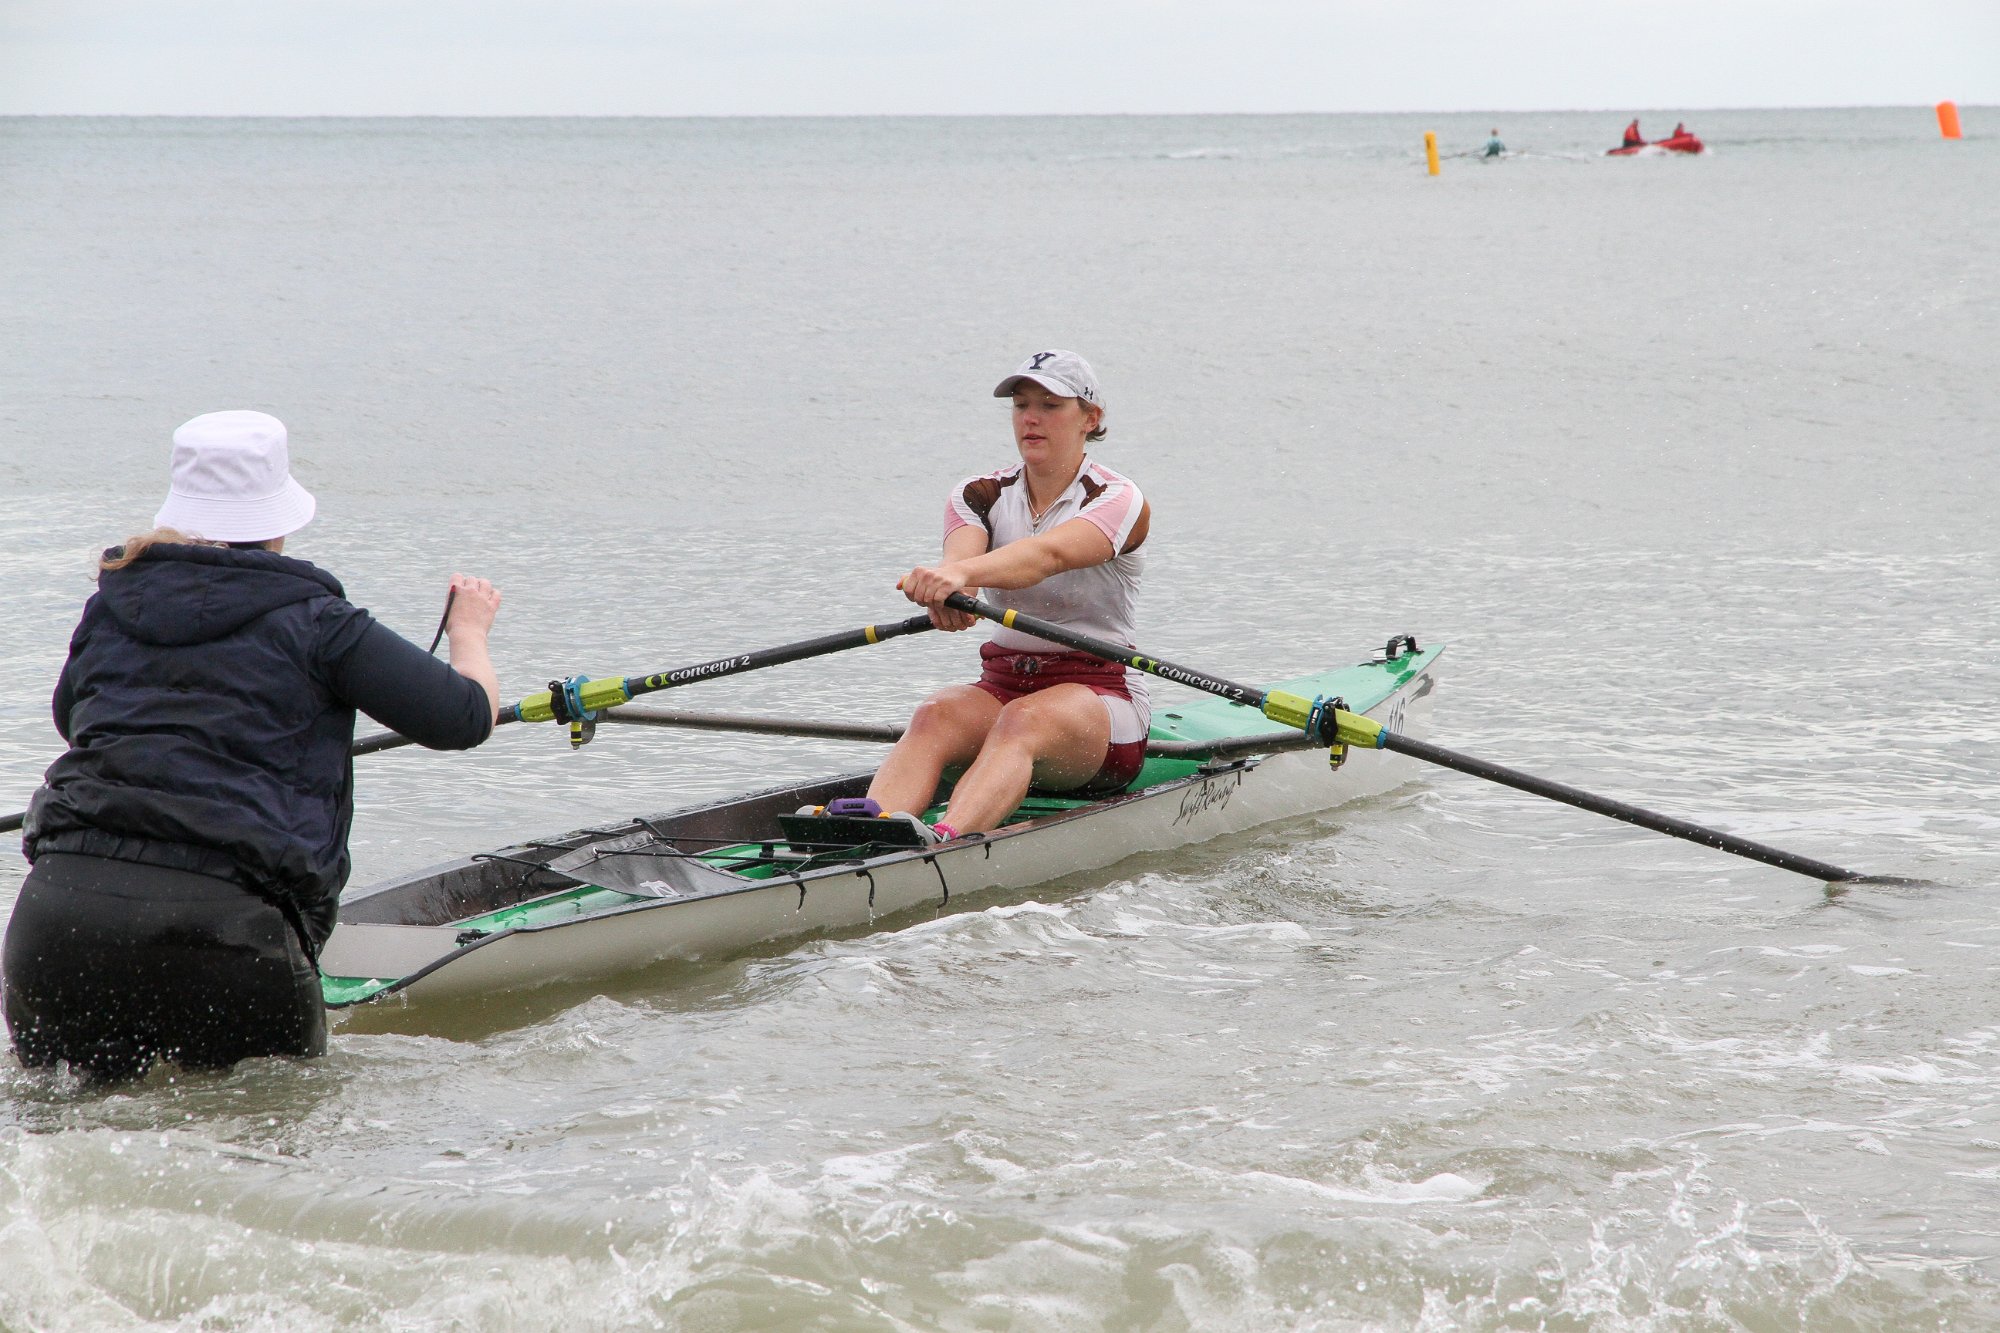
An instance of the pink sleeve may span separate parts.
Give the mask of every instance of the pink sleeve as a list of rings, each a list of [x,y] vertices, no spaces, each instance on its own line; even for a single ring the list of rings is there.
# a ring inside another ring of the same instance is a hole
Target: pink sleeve
[[[974,478],[970,478],[955,486],[948,497],[945,514],[943,536],[947,539],[958,529],[977,524],[981,521],[967,503],[964,493],[966,487]]]
[[[1106,484],[1103,489],[1083,506],[1076,517],[1089,521],[1101,531],[1111,543],[1114,553],[1121,553],[1143,509],[1143,497],[1136,485],[1126,478],[1114,473],[1100,473]]]

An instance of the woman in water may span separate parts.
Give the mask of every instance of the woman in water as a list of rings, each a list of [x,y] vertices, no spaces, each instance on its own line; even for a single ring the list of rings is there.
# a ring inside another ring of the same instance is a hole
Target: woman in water
[[[326,1049],[326,1018],[315,961],[351,866],[346,845],[352,810],[350,748],[357,709],[432,748],[472,748],[491,734],[499,692],[486,641],[501,598],[487,581],[454,575],[447,623],[449,667],[350,605],[334,576],[282,552],[286,538],[313,517],[315,500],[290,477],[285,426],[260,411],[223,411],[194,418],[174,433],[171,490],[150,531],[106,552],[53,695],[54,724],[71,747],[50,768],[30,807],[23,848],[32,864],[6,928],[3,1001],[16,1055],[30,1067],[66,1061],[91,1076],[140,1075],[156,1058],[208,1069],[258,1055],[316,1056]]]
[[[928,607],[934,623],[947,631],[969,628],[976,618],[944,605],[950,594],[987,592],[991,601],[1122,645],[1133,642],[1134,610],[1151,510],[1134,482],[1086,456],[1087,444],[1105,438],[1105,406],[1092,367],[1072,351],[1037,352],[998,383],[993,396],[1011,399],[1013,432],[1020,462],[958,484],[947,504],[942,562],[910,571],[899,585],[910,600]],[[868,810],[915,823],[927,840],[941,841],[994,828],[1016,808],[1031,786],[1082,796],[1126,787],[1140,771],[1149,727],[1149,704],[1140,673],[1001,627],[981,648],[982,672],[977,683],[946,687],[925,701],[871,783]],[[928,828],[920,820],[947,769],[963,769],[942,820]]]

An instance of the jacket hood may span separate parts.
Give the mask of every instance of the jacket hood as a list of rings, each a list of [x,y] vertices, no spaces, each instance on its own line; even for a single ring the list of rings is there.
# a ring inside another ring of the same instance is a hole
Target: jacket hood
[[[328,595],[344,597],[344,589],[333,576],[307,562],[262,550],[245,550],[223,547],[164,544],[148,547],[130,567],[99,574],[99,595],[104,610],[126,634],[143,642],[174,647],[202,643],[226,637],[279,607]]]

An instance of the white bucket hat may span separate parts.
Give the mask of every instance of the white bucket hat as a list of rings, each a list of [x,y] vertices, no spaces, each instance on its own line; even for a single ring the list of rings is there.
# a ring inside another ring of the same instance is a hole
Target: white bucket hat
[[[315,515],[315,498],[289,476],[288,434],[282,422],[265,413],[249,410],[228,410],[199,415],[174,431],[170,495],[155,517],[155,527],[173,528],[185,534],[219,542],[260,542],[291,535]]]
[[[995,387],[993,397],[1009,397],[1022,379],[1032,381],[1059,395],[1078,398],[1101,409],[1105,407],[1094,371],[1086,360],[1074,352],[1059,349],[1035,353],[1027,358]]]

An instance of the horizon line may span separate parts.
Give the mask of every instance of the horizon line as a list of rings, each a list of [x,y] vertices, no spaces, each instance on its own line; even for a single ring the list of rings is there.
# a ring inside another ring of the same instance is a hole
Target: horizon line
[[[429,111],[415,112],[206,112],[0,111],[0,119],[333,120],[784,120],[963,119],[1278,118],[1282,117],[1603,114],[1850,110],[1934,110],[1938,103],[1853,103],[1566,107],[1425,109],[1405,110],[1166,111],[932,112],[474,112]],[[1951,99],[1961,108],[2000,109],[2000,103],[1960,102]]]

